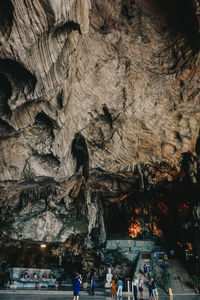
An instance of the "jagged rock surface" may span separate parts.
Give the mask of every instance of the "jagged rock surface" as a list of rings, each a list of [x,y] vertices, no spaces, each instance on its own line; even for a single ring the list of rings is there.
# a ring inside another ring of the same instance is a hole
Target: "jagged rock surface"
[[[66,1],[43,0],[31,1],[7,0],[2,6],[0,17],[0,131],[1,205],[2,209],[1,233],[10,238],[66,242],[73,235],[79,235],[89,247],[93,247],[98,233],[100,245],[105,241],[105,234],[102,198],[114,203],[124,199],[123,195],[154,187],[161,182],[171,182],[189,175],[195,185],[199,183],[199,118],[200,114],[199,97],[199,6],[198,1],[186,0],[179,6],[178,1],[168,1],[126,0],[72,0]],[[198,227],[200,222],[199,203],[194,205],[194,217]],[[187,168],[182,167],[183,153],[191,155],[186,162]],[[51,184],[46,178],[51,178]]]

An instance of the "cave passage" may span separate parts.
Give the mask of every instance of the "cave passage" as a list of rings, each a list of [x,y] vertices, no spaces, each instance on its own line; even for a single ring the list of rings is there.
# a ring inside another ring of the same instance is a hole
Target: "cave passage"
[[[133,196],[128,197],[120,203],[108,203],[105,208],[105,220],[108,237],[120,238],[147,239],[152,239],[157,243],[167,248],[171,247],[176,248],[181,242],[185,250],[187,247],[187,243],[191,244],[195,244],[195,234],[194,225],[192,222],[192,211],[198,196],[200,192],[196,186],[191,181],[187,176],[182,183],[178,181],[165,186],[157,187],[146,193],[138,193]],[[200,247],[196,245],[196,250]],[[191,195],[191,189],[193,192]]]

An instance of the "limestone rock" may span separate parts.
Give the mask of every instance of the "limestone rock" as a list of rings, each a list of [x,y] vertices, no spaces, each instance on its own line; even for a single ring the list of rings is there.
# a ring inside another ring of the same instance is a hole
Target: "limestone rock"
[[[91,247],[105,242],[105,225],[103,215],[103,202],[118,203],[135,192],[144,192],[164,182],[171,184],[188,176],[194,184],[199,184],[199,129],[200,125],[199,86],[199,6],[198,1],[186,0],[180,5],[178,1],[116,0],[60,0],[56,1],[52,0],[7,0],[5,4],[0,4],[0,44],[0,149],[2,226],[1,232],[15,239],[26,239],[64,242],[74,235],[82,235],[86,244]],[[71,149],[75,140],[76,156]],[[38,194],[44,185],[44,196]],[[50,178],[53,189],[48,192]],[[189,154],[184,161],[184,168],[182,164],[184,154]],[[77,136],[81,137],[77,143]],[[98,234],[99,240],[95,239]]]

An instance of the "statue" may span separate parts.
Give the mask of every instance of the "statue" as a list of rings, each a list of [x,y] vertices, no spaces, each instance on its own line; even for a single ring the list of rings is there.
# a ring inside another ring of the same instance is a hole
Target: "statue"
[[[111,268],[108,268],[108,273],[106,275],[106,279],[105,288],[110,288],[111,286],[112,279],[113,275],[111,272]]]

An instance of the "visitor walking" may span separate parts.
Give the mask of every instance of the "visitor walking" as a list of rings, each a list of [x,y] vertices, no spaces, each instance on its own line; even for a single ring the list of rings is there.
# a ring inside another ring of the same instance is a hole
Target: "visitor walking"
[[[74,295],[73,300],[78,300],[80,295],[80,289],[82,282],[82,278],[81,274],[79,274],[77,273],[75,278],[74,279]]]
[[[122,297],[123,283],[123,282],[120,278],[117,282],[117,296],[121,296]]]
[[[91,279],[91,295],[94,295],[95,285],[95,280],[93,276]]]
[[[144,275],[147,279],[148,275],[148,268],[146,264],[144,264],[143,268],[144,272]]]
[[[138,300],[137,294],[138,290],[138,280],[136,276],[134,279],[133,288],[134,296],[134,300]]]
[[[112,279],[111,286],[111,293],[113,299],[116,295],[116,290],[115,281],[116,280]]]
[[[143,299],[143,282],[142,275],[140,275],[138,285],[140,294],[140,298]]]

